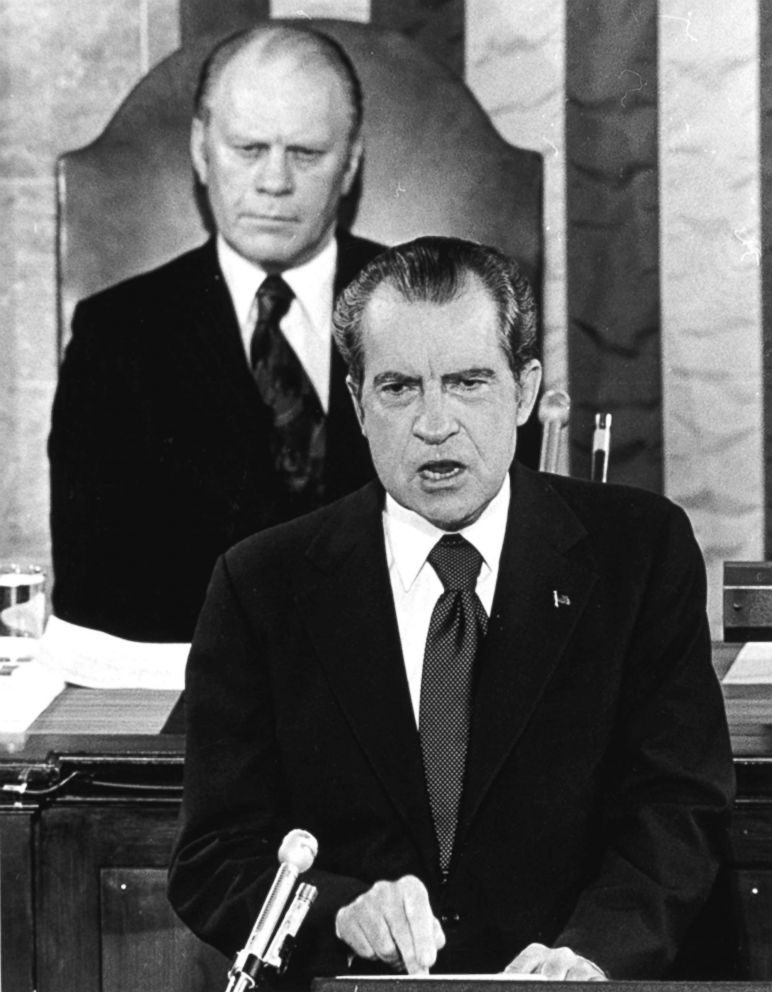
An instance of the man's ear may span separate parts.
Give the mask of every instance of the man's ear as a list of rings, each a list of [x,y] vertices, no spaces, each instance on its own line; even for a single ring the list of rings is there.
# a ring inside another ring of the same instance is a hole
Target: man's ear
[[[357,419],[363,436],[367,436],[365,425],[364,411],[360,399],[360,388],[349,373],[346,378],[346,384],[353,403]]]
[[[342,183],[342,192],[343,196],[347,195],[350,191],[357,173],[361,160],[363,152],[363,141],[360,135],[350,144],[349,157]]]
[[[517,416],[517,425],[522,426],[528,419],[536,402],[542,378],[542,366],[538,360],[533,359],[522,368],[518,380],[519,394]]]
[[[201,184],[207,186],[208,164],[208,160],[206,146],[206,125],[200,118],[194,117],[191,128],[190,143],[190,153],[194,169]]]

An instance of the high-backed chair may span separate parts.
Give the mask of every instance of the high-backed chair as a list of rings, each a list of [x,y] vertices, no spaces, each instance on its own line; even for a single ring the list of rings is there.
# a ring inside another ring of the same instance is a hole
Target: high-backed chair
[[[365,97],[365,157],[358,205],[352,226],[354,233],[390,244],[428,233],[464,236],[491,244],[517,257],[538,289],[542,240],[541,155],[506,144],[463,83],[397,32],[344,21],[320,20],[309,23],[335,37],[349,53],[362,80]],[[58,163],[59,219],[59,309],[60,347],[65,346],[74,305],[80,298],[163,262],[205,240],[206,224],[198,208],[188,143],[193,93],[200,64],[216,39],[211,37],[176,52],[156,67],[132,90],[98,139],[88,147],[62,155]]]

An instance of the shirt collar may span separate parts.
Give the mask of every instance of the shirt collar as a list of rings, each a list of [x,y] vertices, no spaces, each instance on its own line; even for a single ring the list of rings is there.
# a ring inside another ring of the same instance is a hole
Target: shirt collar
[[[329,338],[331,325],[334,281],[337,263],[337,241],[333,236],[317,255],[298,267],[284,271],[281,275],[292,289],[309,325],[318,336]],[[218,233],[216,241],[218,261],[231,296],[240,328],[245,329],[256,292],[266,275],[263,268],[240,255]]]
[[[389,569],[395,568],[405,591],[409,590],[417,578],[432,548],[446,532],[435,526],[415,512],[402,506],[387,493],[383,515]],[[507,473],[499,491],[475,522],[458,532],[476,548],[483,558],[483,568],[495,573],[498,569],[505,533],[510,501],[510,481]]]

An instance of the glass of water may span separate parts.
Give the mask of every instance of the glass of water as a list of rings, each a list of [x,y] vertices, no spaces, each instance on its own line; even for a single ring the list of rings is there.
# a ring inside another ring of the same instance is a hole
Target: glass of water
[[[18,664],[36,657],[39,640],[43,632],[45,621],[45,571],[37,565],[10,563],[0,563],[0,674],[10,674]]]

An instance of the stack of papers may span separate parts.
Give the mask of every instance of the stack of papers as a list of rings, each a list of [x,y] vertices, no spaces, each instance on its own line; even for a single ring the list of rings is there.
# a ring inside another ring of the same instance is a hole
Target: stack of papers
[[[735,660],[722,680],[724,685],[772,684],[772,642],[747,642],[740,650]]]
[[[23,733],[60,693],[64,687],[64,679],[35,658],[27,661],[20,662],[11,674],[2,676],[0,683],[0,736],[17,735]]]
[[[36,647],[36,651],[28,651],[32,656],[5,666],[8,674],[0,674],[0,737],[7,739],[22,735],[62,691],[66,683],[97,689],[132,689],[181,691],[184,687],[185,666],[190,645],[186,643],[161,644],[130,641],[98,631],[68,623],[52,616],[39,643],[19,638],[7,639],[26,647]]]
[[[39,655],[41,661],[68,683],[94,688],[109,689],[138,688],[182,691],[184,687],[185,667],[190,643],[150,643],[127,640],[98,631],[68,623],[52,615],[40,643]]]

